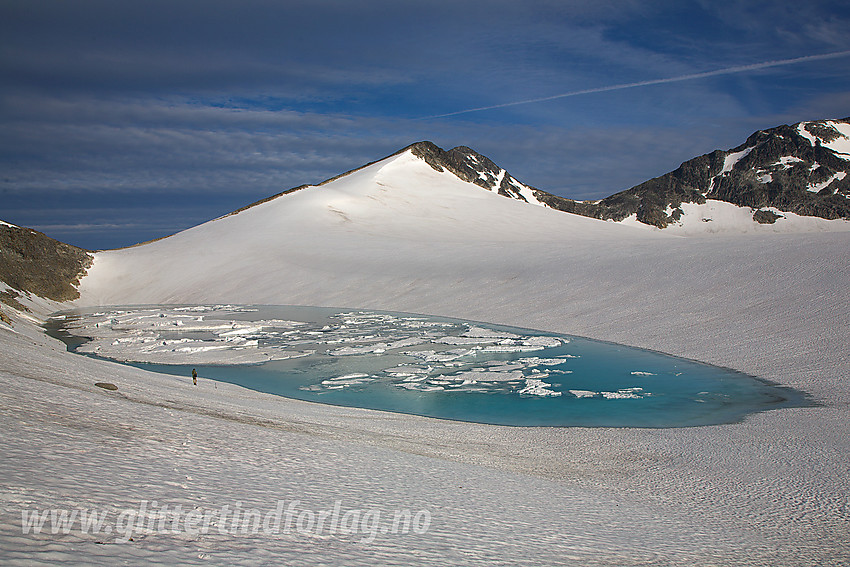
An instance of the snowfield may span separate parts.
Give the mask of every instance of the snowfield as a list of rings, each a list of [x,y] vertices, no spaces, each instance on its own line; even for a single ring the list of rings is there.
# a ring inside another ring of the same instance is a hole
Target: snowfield
[[[850,221],[841,219],[829,220],[819,217],[803,216],[770,207],[761,210],[770,211],[779,216],[773,224],[762,224],[753,220],[754,208],[738,206],[721,200],[707,199],[704,204],[690,203],[682,203],[680,207],[683,213],[679,221],[673,223],[662,229],[639,222],[634,213],[619,223],[651,231],[662,231],[669,235],[692,236],[722,234],[732,235],[781,233],[788,234],[800,234],[808,232],[843,232],[850,231]],[[668,207],[667,215],[673,211]]]
[[[150,244],[100,253],[81,284],[79,306],[122,304],[300,304],[425,313],[609,340],[725,366],[810,393],[819,406],[763,412],[734,425],[676,429],[521,428],[478,425],[290,400],[206,380],[166,376],[67,353],[34,325],[59,305],[37,301],[32,317],[13,313],[13,327],[0,326],[0,425],[2,429],[0,551],[4,564],[70,563],[438,565],[837,565],[850,563],[850,381],[850,231],[785,234],[729,232],[690,237],[585,218],[506,199],[430,167],[407,151],[323,185],[297,191]],[[216,515],[206,535],[185,528],[151,529],[163,504],[202,514],[228,507],[268,514],[297,500],[289,533],[240,532]],[[113,533],[21,533],[22,510],[79,509],[102,510]],[[334,509],[361,513],[355,530],[306,529],[309,518]],[[430,521],[424,530],[395,533],[386,520],[404,509]],[[115,383],[117,392],[94,386],[96,382]]]

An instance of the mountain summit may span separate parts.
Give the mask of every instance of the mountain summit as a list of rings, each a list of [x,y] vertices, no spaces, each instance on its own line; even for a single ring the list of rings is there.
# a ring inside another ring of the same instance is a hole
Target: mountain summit
[[[127,249],[95,253],[92,266],[85,250],[74,256],[71,278],[89,268],[78,289],[85,301],[96,303],[158,303],[178,298],[185,302],[229,301],[233,298],[261,303],[309,301],[321,290],[327,304],[348,304],[351,289],[363,289],[358,305],[368,305],[377,273],[395,294],[404,296],[412,282],[426,274],[441,289],[463,284],[473,296],[481,290],[468,282],[504,278],[505,268],[516,276],[531,256],[579,245],[586,255],[577,265],[588,265],[602,248],[620,249],[628,242],[673,242],[678,234],[850,230],[850,205],[846,173],[850,159],[850,123],[846,120],[802,123],[754,133],[743,145],[728,151],[716,151],[683,163],[677,170],[600,201],[578,202],[553,195],[523,183],[487,158],[464,145],[445,151],[431,142],[417,142],[385,158],[314,185],[296,187],[169,237]],[[457,278],[470,264],[480,271],[471,279]],[[16,230],[13,234],[35,242],[33,235]]]
[[[807,122],[755,132],[742,145],[727,151],[718,150],[685,162],[676,170],[599,201],[577,201],[550,193],[523,183],[485,156],[466,146],[445,150],[429,141],[416,142],[387,157],[333,177],[315,185],[301,185],[238,209],[229,216],[307,188],[328,186],[379,164],[387,164],[404,154],[423,162],[437,173],[449,173],[454,178],[512,200],[592,218],[644,227],[670,228],[681,234],[720,232],[842,230],[847,228],[824,224],[825,220],[850,219],[850,178],[846,178],[850,163],[850,123],[849,119]],[[396,186],[405,185],[402,172],[395,170]],[[412,173],[412,163],[405,162]]]
[[[514,200],[593,218],[647,227],[670,228],[679,233],[734,232],[761,230],[799,231],[828,229],[823,221],[850,218],[850,118],[841,120],[825,120],[786,125],[753,133],[742,145],[725,151],[719,150],[689,160],[673,171],[598,201],[577,201],[552,194],[521,182],[488,158],[465,146],[445,150],[428,141],[413,143],[394,156],[407,151],[423,160],[438,172],[448,171],[460,179]]]
[[[572,244],[579,240],[608,247],[636,239],[669,240],[669,236],[531,205],[534,191],[482,156],[462,147],[446,152],[429,143],[418,143],[386,158],[316,185],[297,188],[166,238],[135,247],[98,253],[79,290],[89,302],[108,304],[162,302],[164,298],[196,303],[227,301],[230,296],[255,303],[295,303],[308,300],[321,289],[325,304],[351,304],[351,290],[364,290],[356,303],[365,306],[375,297],[374,280],[386,282],[385,294],[406,295],[413,280],[425,279],[445,287],[472,285],[462,276],[470,265],[477,265],[475,279],[503,280],[506,264],[513,274],[533,252]],[[481,293],[477,283],[468,293]]]
[[[717,150],[685,162],[676,170],[599,201],[575,201],[535,191],[536,197],[550,207],[591,217],[621,221],[630,217],[642,223],[662,228],[684,224],[687,210],[704,216],[699,220],[708,222],[712,220],[702,214],[706,211],[682,204],[706,205],[707,201],[721,202],[751,209],[749,213],[756,223],[771,224],[791,213],[796,215],[834,219],[850,219],[850,179],[846,176],[850,168],[850,118],[840,120],[828,120],[785,125],[753,133],[742,145],[727,151]]]
[[[415,143],[404,150],[410,149],[413,155],[420,157],[439,173],[446,169],[461,179],[503,196],[541,206],[546,204],[537,198],[537,193],[545,196],[550,194],[521,183],[488,158],[465,146],[459,146],[447,151],[442,149],[429,141]]]

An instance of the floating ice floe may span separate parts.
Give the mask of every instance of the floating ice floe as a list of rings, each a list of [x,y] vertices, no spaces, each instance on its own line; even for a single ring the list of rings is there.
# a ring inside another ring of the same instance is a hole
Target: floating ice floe
[[[278,330],[289,330],[302,326],[302,322],[283,320],[240,321],[208,320],[196,314],[220,311],[249,311],[249,309],[230,306],[192,306],[194,307],[122,309],[95,313],[77,318],[68,326],[73,332],[90,340],[76,349],[80,352],[89,353],[119,361],[168,364],[219,365],[255,364],[311,355],[313,350],[293,351],[277,346],[261,346],[260,341],[276,334]]]
[[[331,389],[338,389],[356,385],[366,384],[367,383],[376,381],[376,379],[368,374],[357,373],[345,375],[321,381],[321,384]]]
[[[597,397],[600,395],[598,392],[585,390],[571,389],[568,392],[577,398],[592,398]]]
[[[501,331],[474,326],[472,326],[460,336],[466,337],[494,339],[518,339],[522,338],[521,336],[516,334],[505,331]]]
[[[443,386],[435,385],[423,384],[419,382],[401,382],[394,385],[405,389],[426,392],[433,392],[446,390]]]
[[[599,392],[605,399],[638,399],[647,396],[648,394],[643,392],[643,388],[638,387],[630,388],[621,389],[616,392]]]
[[[455,336],[444,336],[432,340],[432,342],[439,344],[460,345],[474,345],[491,343],[493,340],[492,338]]]
[[[616,392],[610,391],[602,391],[598,392],[594,391],[573,389],[568,390],[570,394],[578,398],[593,398],[616,399],[637,399],[653,395],[639,387],[633,387],[620,389]]]
[[[497,345],[491,345],[480,349],[484,352],[491,353],[527,352],[531,352],[544,349],[546,347],[521,344],[499,344]]]
[[[387,368],[383,372],[392,377],[401,378],[408,380],[413,379],[420,380],[425,378],[431,371],[433,367],[422,368],[422,367],[407,365],[400,365],[395,367]]]
[[[359,346],[351,346],[341,347],[333,350],[329,350],[328,354],[332,356],[353,356],[371,354],[383,354],[387,348],[387,343],[378,343],[378,344]]]
[[[533,378],[531,379],[527,379],[523,388],[518,391],[519,394],[531,395],[547,397],[553,397],[562,396],[561,392],[554,391],[548,388],[552,385],[539,379]]]
[[[473,371],[475,370],[457,373],[446,377],[456,381],[465,381],[470,383],[487,382],[501,382],[520,381],[524,379],[523,373],[519,370],[502,372],[496,371]]]
[[[457,359],[474,354],[475,351],[466,349],[453,349],[455,350],[444,351],[424,350],[403,352],[402,354],[428,362],[444,362],[457,360]]]
[[[560,357],[554,358],[526,357],[518,359],[518,363],[522,364],[529,367],[540,366],[553,366],[563,364],[567,358],[577,358],[572,355],[561,355]]]
[[[533,336],[523,340],[523,345],[543,347],[556,347],[568,341],[567,339],[561,339],[549,336]]]

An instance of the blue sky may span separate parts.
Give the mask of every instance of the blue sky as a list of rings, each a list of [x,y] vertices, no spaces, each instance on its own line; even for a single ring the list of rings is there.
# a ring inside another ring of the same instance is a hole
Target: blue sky
[[[417,140],[430,140],[445,148],[466,144],[489,157],[527,184],[575,199],[601,198],[671,170],[690,157],[739,145],[755,130],[798,121],[850,116],[850,54],[791,61],[850,50],[850,6],[845,2],[537,0],[479,2],[463,1],[228,1],[0,0],[0,219],[39,229],[60,240],[92,249],[117,247],[170,234],[294,186],[316,182],[387,155]],[[610,90],[606,87],[687,77],[727,69],[715,75]],[[595,92],[470,112],[457,112],[585,91]]]

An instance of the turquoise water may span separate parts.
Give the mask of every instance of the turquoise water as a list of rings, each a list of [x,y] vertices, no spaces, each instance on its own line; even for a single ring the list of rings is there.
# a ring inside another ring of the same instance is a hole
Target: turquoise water
[[[459,320],[389,312],[278,306],[149,306],[100,309],[71,313],[48,324],[48,331],[67,341],[70,350],[120,361],[153,371],[188,377],[196,367],[201,380],[214,379],[289,398],[464,421],[519,426],[680,427],[734,422],[753,412],[806,404],[802,393],[763,382],[738,372],[649,351],[572,336]]]

